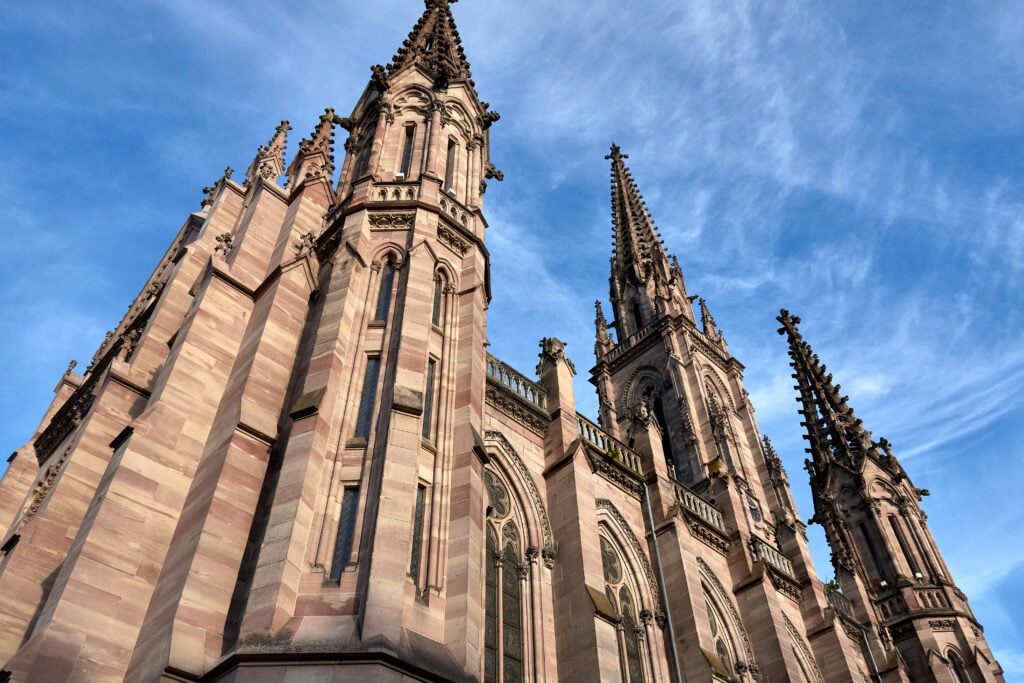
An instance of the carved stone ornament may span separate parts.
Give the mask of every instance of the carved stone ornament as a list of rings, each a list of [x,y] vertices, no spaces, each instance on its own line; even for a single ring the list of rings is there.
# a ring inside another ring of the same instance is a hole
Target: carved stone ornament
[[[644,497],[644,484],[633,475],[609,458],[586,447],[586,454],[593,472],[604,478],[634,498],[641,501]]]
[[[955,619],[939,619],[937,620],[930,620],[928,623],[930,628],[936,631],[952,631],[956,630],[957,622]]]
[[[415,218],[415,213],[369,213],[368,220],[371,230],[405,230],[409,229],[413,226]]]
[[[233,238],[232,234],[228,232],[224,232],[223,234],[217,235],[215,239],[217,244],[214,248],[215,253],[223,252],[222,256],[226,257],[230,253],[233,248]]]
[[[390,88],[389,77],[387,71],[383,65],[378,64],[371,66],[371,83],[381,92],[385,92]]]
[[[493,179],[499,181],[503,181],[505,175],[499,170],[498,170],[494,164],[488,161],[485,165],[484,170],[484,177],[488,179]]]
[[[488,386],[486,390],[486,402],[504,413],[519,423],[541,436],[546,435],[550,419],[539,414],[529,409],[521,402],[492,386]]]
[[[314,251],[316,244],[316,240],[315,235],[311,232],[307,232],[299,235],[299,241],[293,244],[296,254],[296,258],[300,258]]]
[[[34,517],[45,500],[64,464],[71,450],[69,446],[63,452],[57,461],[48,468],[45,475],[37,484],[33,492],[33,496],[18,526],[19,530],[29,521]]]
[[[566,343],[554,337],[550,338],[545,337],[541,339],[539,344],[542,350],[538,355],[540,359],[536,371],[539,376],[545,360],[555,363],[562,360],[566,363],[573,375],[577,374],[574,364],[565,354]]]
[[[456,231],[447,226],[442,223],[438,223],[438,238],[441,243],[454,253],[463,258],[469,250],[470,246],[468,242],[459,237]]]

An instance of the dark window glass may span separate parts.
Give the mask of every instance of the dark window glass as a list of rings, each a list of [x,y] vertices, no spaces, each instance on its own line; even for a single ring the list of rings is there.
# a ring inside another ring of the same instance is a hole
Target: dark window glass
[[[382,268],[380,283],[374,320],[378,321],[382,321],[386,320],[388,314],[395,272],[393,264],[389,261]]]
[[[521,598],[520,582],[516,555],[512,547],[508,546],[505,551],[502,572],[502,587],[503,615],[502,624],[503,636],[502,681],[508,683],[516,683],[523,680],[523,658]]]
[[[359,488],[345,488],[343,495],[340,517],[331,569],[330,580],[338,582],[345,567],[350,562],[355,529]]]
[[[425,507],[425,495],[426,487],[422,485],[418,485],[416,495],[415,510],[410,567],[410,576],[416,581],[418,581],[421,560],[422,548],[422,534],[424,521]]]
[[[497,612],[498,594],[496,558],[498,554],[498,546],[496,534],[492,528],[488,527],[487,532],[485,563],[486,567],[485,600],[485,666],[484,679],[489,682],[498,680],[497,661],[498,648],[497,643],[498,634],[497,621]]]
[[[444,190],[451,190],[454,186],[454,175],[455,171],[457,146],[455,140],[449,140],[448,144],[445,180]]]
[[[411,165],[413,149],[415,137],[415,125],[410,125],[405,127],[405,132],[403,146],[403,151],[401,163],[401,172],[405,178],[409,177],[411,170]]]
[[[362,390],[362,394],[357,418],[354,436],[366,438],[369,436],[375,404],[376,392],[380,366],[380,357],[367,358],[367,363]]]
[[[643,677],[638,638],[638,631],[632,613],[631,603],[624,587],[620,592],[622,600],[622,622],[626,653],[627,670],[630,683],[642,683]]]
[[[431,438],[432,433],[433,421],[435,383],[436,367],[436,361],[431,358],[428,362],[423,414],[422,427],[422,436],[427,439]]]
[[[432,324],[436,326],[440,326],[443,299],[442,299],[444,284],[443,278],[438,273],[434,279],[434,293],[432,317]]]

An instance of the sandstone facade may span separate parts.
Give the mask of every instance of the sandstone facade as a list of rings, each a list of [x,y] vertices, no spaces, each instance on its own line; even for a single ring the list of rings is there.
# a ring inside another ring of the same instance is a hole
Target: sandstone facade
[[[82,374],[69,367],[35,437],[14,454],[0,486],[0,657],[7,681],[138,681],[523,680],[637,681],[998,681],[1001,672],[924,523],[920,496],[884,443],[871,441],[785,312],[779,317],[788,336],[811,446],[816,515],[832,543],[839,585],[824,587],[817,578],[785,473],[769,442],[760,436],[736,360],[702,299],[695,312],[679,264],[665,252],[619,148],[610,153],[616,244],[612,262],[611,323],[597,305],[594,383],[602,406],[596,422],[576,412],[573,379],[577,371],[557,339],[542,339],[536,376],[528,376],[486,353],[486,315],[490,296],[483,199],[488,180],[502,179],[488,157],[490,127],[499,118],[477,95],[447,1],[428,0],[424,14],[389,67],[376,67],[363,95],[347,118],[327,110],[287,165],[285,121],[239,180],[229,171],[209,189],[201,211],[190,216],[125,317]],[[339,182],[333,183],[335,130],[347,130]]]

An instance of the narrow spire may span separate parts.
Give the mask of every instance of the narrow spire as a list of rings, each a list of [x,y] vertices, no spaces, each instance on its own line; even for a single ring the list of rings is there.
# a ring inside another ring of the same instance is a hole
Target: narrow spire
[[[769,474],[773,480],[777,479],[786,480],[787,478],[783,465],[771,441],[767,435],[763,435],[762,441],[764,456]]]
[[[857,470],[867,455],[880,459],[878,447],[848,404],[848,397],[840,395],[840,385],[833,383],[825,365],[821,364],[808,343],[804,341],[797,327],[801,319],[782,309],[777,319],[783,326],[777,331],[788,336],[791,365],[795,371],[792,376],[798,382],[795,387],[799,392],[800,412],[804,418],[802,424],[807,430],[805,437],[811,445],[807,450],[813,457],[812,468],[820,473],[828,464],[835,463]]]
[[[718,340],[719,336],[715,321],[711,314],[704,298],[699,298],[699,303],[701,314],[701,322],[705,335],[715,340]]]
[[[262,177],[266,182],[273,183],[284,172],[285,164],[285,148],[287,140],[287,134],[291,127],[287,120],[282,120],[275,130],[274,134],[267,144],[259,147],[256,156],[246,172],[244,186],[248,187],[258,177]]]
[[[595,304],[596,316],[595,323],[596,329],[595,356],[599,359],[613,347],[613,343],[608,333],[608,324],[603,312],[600,301],[596,299]]]
[[[466,58],[449,4],[458,0],[425,0],[425,11],[386,68],[388,77],[414,64],[423,68],[432,79],[437,89],[445,89],[451,81],[466,81],[472,89],[474,85],[471,76],[470,65]]]
[[[636,184],[624,162],[628,155],[623,154],[619,146],[612,142],[610,154],[604,158],[611,160],[611,194],[614,246],[613,271],[617,269],[622,274],[630,273],[637,282],[644,282],[656,271],[655,262],[664,261],[666,274],[671,269],[658,232]]]
[[[320,118],[318,124],[309,138],[304,139],[300,142],[298,150],[287,171],[288,177],[286,187],[292,191],[306,181],[324,178],[329,182],[334,169],[333,147],[334,125],[340,121],[332,108],[327,108]]]

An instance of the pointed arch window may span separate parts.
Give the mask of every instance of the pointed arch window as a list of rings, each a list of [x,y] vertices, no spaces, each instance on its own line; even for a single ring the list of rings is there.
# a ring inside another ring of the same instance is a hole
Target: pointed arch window
[[[955,651],[951,650],[947,652],[947,657],[949,664],[950,671],[954,683],[970,683],[970,679],[968,675],[961,659]]]
[[[447,149],[445,177],[444,189],[450,193],[454,193],[456,167],[458,158],[458,145],[455,139],[449,139]]]
[[[489,502],[486,528],[485,591],[484,680],[489,682],[518,683],[525,679],[525,618],[527,602],[524,595],[528,570],[524,560],[524,538],[520,529],[521,514],[506,484],[494,473],[484,470],[484,480]]]
[[[374,321],[386,321],[389,311],[395,275],[395,268],[394,261],[389,257],[382,266],[379,284],[377,301],[375,310]]]
[[[636,620],[639,614],[638,604],[635,598],[635,586],[630,586],[629,577],[622,559],[618,551],[610,540],[603,535],[599,538],[605,583],[605,592],[613,608],[619,616],[618,643],[622,680],[626,683],[641,683],[645,680],[642,662],[642,650],[641,635],[643,631],[639,628]]]
[[[444,291],[446,284],[443,276],[440,272],[436,272],[434,278],[434,285],[432,315],[432,324],[437,327],[440,327],[444,313]]]
[[[404,126],[403,133],[402,153],[399,172],[403,179],[409,179],[411,174],[413,153],[416,134],[416,123],[410,123]]]

